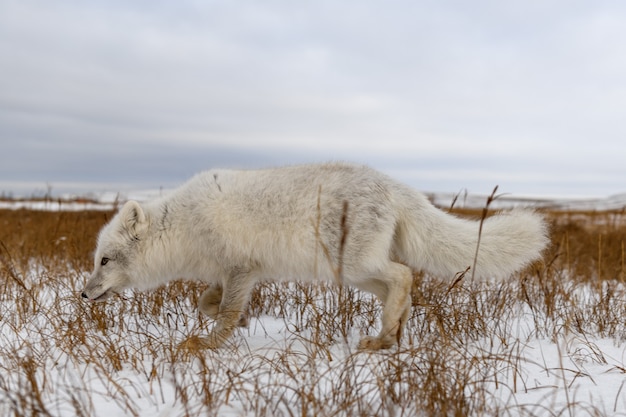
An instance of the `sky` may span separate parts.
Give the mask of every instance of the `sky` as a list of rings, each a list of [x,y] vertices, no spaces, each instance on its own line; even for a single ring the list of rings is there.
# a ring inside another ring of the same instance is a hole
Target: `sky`
[[[174,187],[199,171],[216,167],[245,169],[328,161],[346,161],[370,165],[422,191],[488,193],[498,184],[500,191],[515,195],[604,197],[626,192],[626,1],[531,0],[527,1],[488,0],[294,1],[88,0],[0,0],[0,193],[18,195],[42,193],[88,193]]]

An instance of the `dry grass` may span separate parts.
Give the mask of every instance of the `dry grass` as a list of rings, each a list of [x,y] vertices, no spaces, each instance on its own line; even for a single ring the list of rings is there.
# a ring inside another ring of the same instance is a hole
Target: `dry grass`
[[[549,213],[553,242],[544,259],[508,280],[496,283],[444,280],[418,274],[414,280],[412,314],[401,347],[378,353],[359,353],[354,345],[361,334],[374,333],[379,325],[379,301],[353,289],[331,285],[268,284],[257,287],[250,303],[251,323],[224,348],[185,356],[175,346],[190,335],[205,333],[211,322],[198,314],[195,305],[204,285],[182,280],[150,293],[135,293],[95,306],[81,301],[78,295],[93,262],[91,256],[97,234],[112,212],[0,211],[0,414],[9,416],[106,415],[116,410],[132,416],[155,414],[183,416],[214,415],[296,416],[537,415],[611,415],[612,404],[597,405],[577,398],[567,382],[582,376],[561,365],[558,370],[534,362],[560,377],[567,399],[566,403],[522,404],[501,393],[531,392],[535,387],[525,369],[530,363],[524,349],[533,338],[546,338],[575,352],[577,360],[604,364],[608,361],[589,338],[612,338],[617,345],[626,339],[625,262],[626,216],[622,212]],[[481,211],[462,214],[481,216]]]

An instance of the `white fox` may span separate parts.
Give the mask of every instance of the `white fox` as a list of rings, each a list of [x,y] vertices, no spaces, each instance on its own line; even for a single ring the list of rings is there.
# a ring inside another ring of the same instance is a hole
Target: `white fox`
[[[200,173],[167,196],[145,203],[129,201],[100,233],[95,256],[94,270],[82,294],[85,299],[97,301],[128,288],[151,288],[180,277],[202,280],[213,284],[200,298],[199,309],[217,319],[208,337],[198,339],[202,348],[217,348],[232,335],[255,284],[267,280],[335,280],[375,294],[383,303],[382,327],[378,336],[362,338],[358,346],[363,349],[389,348],[399,341],[410,312],[412,272],[420,270],[450,278],[476,264],[474,274],[480,277],[504,277],[537,259],[548,242],[546,225],[542,216],[533,211],[518,209],[492,216],[484,221],[478,254],[475,260],[480,222],[462,219],[435,208],[425,196],[371,168],[342,163],[326,163],[252,171],[214,170]]]

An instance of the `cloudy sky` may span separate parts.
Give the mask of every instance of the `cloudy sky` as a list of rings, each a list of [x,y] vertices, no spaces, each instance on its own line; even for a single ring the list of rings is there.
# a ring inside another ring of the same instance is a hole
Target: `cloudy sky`
[[[525,1],[487,0],[297,1],[123,0],[0,0],[0,192],[33,193],[51,187],[54,193],[172,187],[198,171],[213,167],[249,168],[330,160],[344,160],[368,164],[424,191],[489,193],[496,184],[501,191],[519,195],[604,196],[626,192],[626,3],[622,1],[532,0]]]

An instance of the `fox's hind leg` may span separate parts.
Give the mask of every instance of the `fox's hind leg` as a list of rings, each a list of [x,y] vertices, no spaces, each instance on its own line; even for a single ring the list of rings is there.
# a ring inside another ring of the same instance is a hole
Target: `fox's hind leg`
[[[203,313],[214,319],[218,318],[219,309],[222,301],[223,289],[220,284],[212,284],[208,289],[204,291],[200,297],[198,305],[199,310]],[[241,316],[238,323],[239,327],[248,327],[248,315],[245,311]]]
[[[412,280],[412,274],[410,268],[404,265],[392,262],[389,267],[376,277],[366,282],[358,284],[358,287],[376,294],[380,299],[383,304],[382,328],[378,336],[370,336],[362,338],[359,344],[359,349],[370,350],[386,349],[391,347],[400,341],[404,327],[409,318],[411,306],[411,300],[410,296]]]

